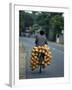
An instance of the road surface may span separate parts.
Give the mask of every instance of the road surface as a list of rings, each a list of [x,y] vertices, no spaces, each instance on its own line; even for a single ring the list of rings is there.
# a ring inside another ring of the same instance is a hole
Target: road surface
[[[24,75],[26,79],[39,78],[46,78],[59,77],[63,77],[64,75],[64,47],[61,45],[56,44],[54,43],[48,42],[48,45],[52,52],[52,58],[53,56],[51,65],[47,66],[44,70],[43,68],[41,75],[39,72],[39,68],[34,71],[31,71],[30,64],[31,51],[34,46],[35,46],[34,41],[35,40],[31,38],[21,37],[19,39],[19,43],[22,44],[22,45],[25,49],[26,54],[25,63],[26,63],[25,66],[26,64],[25,68],[24,72],[25,70],[25,75]]]

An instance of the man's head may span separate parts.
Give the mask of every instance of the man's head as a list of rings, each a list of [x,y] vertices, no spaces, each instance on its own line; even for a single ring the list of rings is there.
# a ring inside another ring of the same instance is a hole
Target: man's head
[[[45,34],[44,31],[41,30],[40,33],[40,35],[44,35]]]

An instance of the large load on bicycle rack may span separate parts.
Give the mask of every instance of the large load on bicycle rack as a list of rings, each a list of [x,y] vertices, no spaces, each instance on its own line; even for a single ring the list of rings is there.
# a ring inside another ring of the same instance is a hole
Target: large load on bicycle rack
[[[39,61],[40,61],[38,57],[39,52],[40,53],[44,53],[44,60],[42,60],[42,64],[45,68],[46,66],[51,64],[52,56],[52,55],[51,51],[47,45],[45,45],[43,46],[34,47],[32,50],[31,61],[31,69],[34,70],[38,67],[39,67],[40,63]]]

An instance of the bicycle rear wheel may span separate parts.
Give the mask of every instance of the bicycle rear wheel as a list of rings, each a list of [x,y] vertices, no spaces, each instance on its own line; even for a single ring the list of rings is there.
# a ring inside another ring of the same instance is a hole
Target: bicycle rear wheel
[[[44,53],[39,53],[39,67],[40,65],[39,69],[39,73],[42,73],[42,62],[44,59]]]

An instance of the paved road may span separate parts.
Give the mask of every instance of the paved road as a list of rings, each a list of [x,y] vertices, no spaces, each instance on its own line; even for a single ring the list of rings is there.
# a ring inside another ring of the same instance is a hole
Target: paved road
[[[63,77],[64,75],[64,50],[63,46],[59,45],[54,43],[48,42],[48,44],[52,52],[53,57],[52,60],[52,64],[48,66],[48,67],[43,70],[41,74],[39,73],[39,69],[34,70],[36,71],[31,71],[30,64],[31,51],[33,47],[34,45],[35,47],[34,40],[35,39],[30,38],[20,37],[19,41],[20,43],[20,45],[21,43],[23,47],[25,47],[27,55],[26,60],[26,71],[25,69],[26,76],[25,74],[26,78],[26,79],[35,78],[46,78],[50,77],[48,78],[53,77]]]

